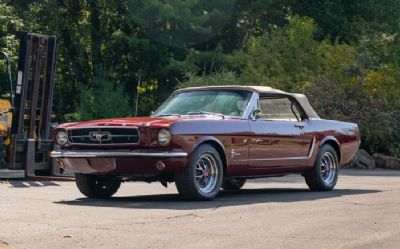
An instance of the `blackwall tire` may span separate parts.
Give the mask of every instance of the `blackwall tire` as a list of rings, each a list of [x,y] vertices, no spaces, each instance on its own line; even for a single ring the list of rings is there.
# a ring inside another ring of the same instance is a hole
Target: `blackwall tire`
[[[329,145],[323,145],[320,149],[318,154],[313,168],[310,172],[306,172],[304,175],[306,183],[311,190],[316,191],[328,191],[332,190],[335,186],[337,182],[339,171],[339,165],[337,153],[333,147]]]
[[[246,182],[246,179],[244,178],[234,178],[230,179],[226,179],[223,181],[222,188],[225,190],[238,190],[242,188]]]
[[[222,185],[223,175],[223,163],[217,150],[213,146],[206,144],[201,145],[194,151],[188,164],[184,171],[175,174],[175,184],[180,195],[186,200],[213,200],[218,194]]]
[[[75,181],[77,186],[81,193],[89,198],[97,198],[101,199],[108,198],[115,194],[118,190],[121,184],[121,179],[113,176],[99,176],[90,174],[86,174],[76,173],[75,176]]]

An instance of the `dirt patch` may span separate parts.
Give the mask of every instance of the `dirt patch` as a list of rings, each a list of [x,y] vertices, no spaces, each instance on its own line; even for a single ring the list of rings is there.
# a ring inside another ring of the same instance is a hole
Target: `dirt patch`
[[[9,243],[8,243],[4,241],[0,240],[0,248],[8,248],[9,247]]]

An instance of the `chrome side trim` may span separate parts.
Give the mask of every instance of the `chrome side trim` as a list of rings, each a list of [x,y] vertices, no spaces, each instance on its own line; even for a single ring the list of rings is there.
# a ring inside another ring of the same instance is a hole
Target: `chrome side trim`
[[[316,140],[317,139],[313,138],[311,148],[307,156],[297,157],[292,157],[274,158],[269,158],[251,159],[249,157],[249,161],[265,161],[282,160],[310,160],[314,153],[315,143],[316,145]]]
[[[122,158],[130,157],[134,158],[136,157],[147,158],[184,158],[189,155],[185,152],[154,152],[132,151],[113,150],[107,151],[77,151],[59,150],[57,151],[52,151],[49,155],[53,158]]]

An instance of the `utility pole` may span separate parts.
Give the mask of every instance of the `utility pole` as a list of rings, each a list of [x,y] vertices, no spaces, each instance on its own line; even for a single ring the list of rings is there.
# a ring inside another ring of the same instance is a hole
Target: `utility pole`
[[[139,94],[139,90],[141,82],[141,77],[139,73],[139,76],[137,88],[136,100],[135,113],[135,117],[137,117],[138,107]]]

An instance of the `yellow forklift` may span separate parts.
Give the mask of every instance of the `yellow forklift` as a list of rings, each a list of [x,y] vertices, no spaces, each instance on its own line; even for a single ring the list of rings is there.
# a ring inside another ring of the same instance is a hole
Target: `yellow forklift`
[[[0,179],[19,178],[58,175],[61,173],[58,167],[52,167],[52,162],[49,155],[53,145],[52,136],[52,126],[51,119],[56,61],[57,39],[55,36],[48,36],[26,32],[21,32],[16,36],[20,41],[17,77],[15,86],[12,80],[11,60],[5,52],[0,53],[0,57],[6,60],[8,72],[8,80],[0,79],[1,84],[9,84],[10,93],[0,93]]]

